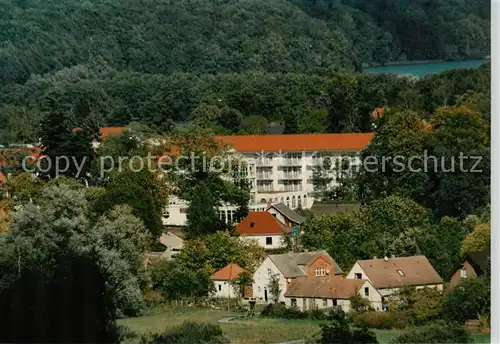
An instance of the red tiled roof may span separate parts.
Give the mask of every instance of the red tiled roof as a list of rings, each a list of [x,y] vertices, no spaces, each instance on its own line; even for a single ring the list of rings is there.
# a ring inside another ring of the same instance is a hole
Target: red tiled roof
[[[117,135],[123,132],[126,128],[127,127],[102,127],[104,128],[100,128],[100,133],[101,137],[107,137],[111,135]]]
[[[0,173],[0,186],[4,184],[3,183],[7,180],[6,179],[5,175],[1,172]]]
[[[100,128],[100,136],[104,138],[106,138],[109,136],[113,135],[117,135],[123,132],[127,127],[117,127],[112,126],[108,127],[104,127]],[[82,129],[80,128],[73,128],[72,131],[75,132],[79,131]]]
[[[386,262],[384,259],[359,260],[358,263],[376,288],[382,288],[439,284],[443,283],[442,279],[430,263],[425,256],[413,256],[409,257],[404,257],[388,258]],[[398,272],[399,269],[403,275]]]
[[[216,141],[229,145],[237,151],[242,152],[277,151],[361,151],[367,145],[368,145],[373,137],[373,133],[341,133],[337,134],[300,134],[278,135],[249,135],[215,136]],[[127,127],[102,127],[99,132],[103,138],[121,133]],[[177,154],[179,149],[173,146],[170,154]]]
[[[279,221],[270,213],[266,211],[251,211],[248,215],[243,221],[236,226],[236,232],[241,235],[245,236],[271,234],[277,235],[281,235],[289,233],[291,229],[287,227]]]
[[[298,277],[289,286],[285,294],[286,297],[296,297],[321,298],[348,299],[358,293],[361,287],[365,284],[366,280],[352,279],[344,279],[344,276],[337,275],[337,276],[315,278],[317,277]]]
[[[226,136],[216,136],[216,139],[232,146],[236,151],[243,152],[280,151],[359,151],[369,144],[373,137],[373,133],[341,133],[339,134],[305,134],[283,135],[248,135]]]
[[[213,280],[218,280],[231,281],[238,277],[241,273],[246,272],[246,270],[245,270],[238,265],[233,263],[232,263],[214,273],[210,278]]]

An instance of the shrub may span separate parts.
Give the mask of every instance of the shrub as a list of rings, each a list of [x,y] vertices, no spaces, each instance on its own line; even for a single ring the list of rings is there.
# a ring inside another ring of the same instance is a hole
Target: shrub
[[[331,309],[330,309],[326,315],[326,319],[330,321],[335,321],[344,319],[348,316],[347,315],[343,310],[341,307],[335,307]]]
[[[409,288],[404,288],[399,291],[392,310],[398,313],[405,313],[414,325],[423,325],[426,323],[434,321],[441,318],[442,308],[442,295],[440,291],[434,288],[425,288],[421,289]]]
[[[267,304],[261,312],[261,315],[264,316],[276,316],[276,314],[278,314],[282,312],[282,308],[283,310],[285,307],[285,305],[279,304]]]
[[[215,344],[227,344],[229,343],[228,339],[223,336],[223,332],[219,325],[215,325],[206,323],[186,322],[180,326],[164,333],[153,336],[148,342],[150,344],[208,344],[206,343]]]
[[[151,245],[150,250],[154,252],[165,252],[167,248],[168,247],[164,245],[158,241],[156,241]]]
[[[369,328],[380,329],[390,329],[395,328],[400,329],[409,326],[411,322],[410,318],[407,313],[403,312],[384,312],[368,311],[370,312],[353,313],[352,315],[353,323],[358,326],[365,326]]]
[[[477,278],[464,281],[444,294],[443,301],[443,315],[447,320],[461,323],[465,323],[466,320],[477,318],[479,316],[490,316],[491,294],[491,287],[489,278],[486,276],[482,276]]]
[[[296,308],[291,307],[287,307],[282,304],[269,304],[262,310],[261,314],[262,316],[275,317],[286,319],[304,319],[323,320],[327,320],[327,315],[324,310],[316,309],[309,311],[302,311]]]
[[[303,312],[296,308],[288,308],[282,304],[268,304],[261,313],[262,316],[276,317],[288,319],[304,319],[308,317],[308,312]]]
[[[214,289],[214,285],[206,271],[202,269],[194,270],[188,268],[176,261],[163,260],[159,260],[152,265],[151,274],[151,278],[154,290],[158,291],[166,300],[180,300],[190,298],[205,297],[211,293]]]
[[[441,322],[409,330],[391,341],[392,344],[427,343],[472,343],[473,341],[466,329],[462,326],[455,323],[447,323]]]
[[[369,343],[378,343],[375,333],[365,327],[361,328],[351,328],[349,319],[346,317],[331,321],[329,324],[321,325],[321,336],[318,342],[326,344],[334,344]]]
[[[315,309],[312,310],[308,312],[308,317],[313,320],[326,320],[328,316],[325,310]]]

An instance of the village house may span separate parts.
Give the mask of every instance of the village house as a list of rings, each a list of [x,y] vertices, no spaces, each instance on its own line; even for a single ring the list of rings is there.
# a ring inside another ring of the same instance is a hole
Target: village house
[[[409,257],[395,257],[379,259],[376,258],[368,260],[360,260],[356,262],[346,277],[348,279],[368,280],[377,290],[382,297],[382,310],[386,309],[385,302],[400,289],[406,287],[413,287],[417,289],[427,288],[435,288],[442,292],[443,288],[443,280],[430,263],[425,256],[413,256]]]
[[[214,284],[215,290],[214,297],[219,298],[236,298],[240,297],[234,287],[232,283],[240,274],[248,272],[236,264],[231,263],[216,272],[210,277]],[[245,289],[245,293],[244,297],[248,298],[251,297],[252,291],[250,286]]]
[[[467,253],[462,260],[459,266],[454,269],[450,279],[450,286],[456,286],[461,282],[466,279],[473,279],[479,276],[483,275],[489,270],[490,266],[490,249],[481,252],[477,252]]]
[[[249,212],[248,216],[239,223],[236,227],[236,231],[243,240],[252,239],[256,240],[259,244],[261,246],[268,250],[278,249],[284,247],[287,238],[291,238],[292,228],[285,225],[269,212],[265,211],[256,211],[252,212]]]
[[[282,203],[274,203],[276,204],[269,203],[266,211],[273,215],[277,220],[284,224],[288,227],[292,227],[299,226],[305,221],[305,218],[301,216],[291,209]]]
[[[316,251],[314,252],[290,253],[269,255],[266,258],[253,274],[253,297],[260,303],[268,303],[272,302],[273,298],[269,289],[270,278],[275,275],[278,277],[281,292],[278,298],[278,302],[286,303],[285,295],[293,282],[300,277],[305,277],[318,278],[327,276],[342,275],[343,271],[333,259],[326,251]]]
[[[381,310],[382,306],[382,297],[371,283],[367,280],[346,279],[341,275],[333,275],[335,276],[309,277],[298,277],[292,282],[285,293],[285,304],[289,307],[294,307],[303,311],[307,310],[339,307],[346,312],[351,311],[351,305],[350,298],[357,295],[366,300],[368,305],[376,310]]]

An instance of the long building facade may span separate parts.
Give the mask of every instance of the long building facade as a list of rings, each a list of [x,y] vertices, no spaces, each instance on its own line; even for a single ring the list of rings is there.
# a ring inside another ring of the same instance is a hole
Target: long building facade
[[[219,136],[215,138],[228,145],[244,159],[246,168],[244,172],[251,186],[249,211],[265,211],[269,203],[282,203],[293,209],[301,208],[306,209],[311,208],[314,202],[313,172],[318,165],[323,165],[324,159],[328,156],[334,162],[326,173],[332,178],[332,185],[337,183],[337,171],[334,167],[344,161],[344,169],[357,170],[360,164],[359,153],[371,141],[373,134],[369,133],[347,133],[343,134],[307,134],[285,135],[255,135]],[[188,205],[185,201],[178,199],[171,199],[164,215],[164,224],[172,226],[184,226],[187,220],[186,214]],[[229,223],[234,223],[235,206],[224,206],[219,209],[220,218]]]

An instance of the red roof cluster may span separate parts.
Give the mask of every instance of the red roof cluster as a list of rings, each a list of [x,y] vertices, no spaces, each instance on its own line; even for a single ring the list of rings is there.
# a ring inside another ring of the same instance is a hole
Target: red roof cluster
[[[104,128],[100,128],[100,136],[104,138],[107,138],[108,136],[117,135],[123,132],[126,128],[127,127],[102,127]]]
[[[223,136],[217,136],[214,138],[222,143],[229,145],[237,151],[242,152],[277,151],[359,151],[369,144],[373,137],[373,133],[340,133],[336,134],[299,134],[277,135],[245,135]],[[120,133],[127,127],[103,127],[101,130],[101,136],[105,138],[111,135],[115,135]]]
[[[240,274],[247,271],[242,268],[239,265],[232,263],[214,273],[210,278],[213,280],[226,281],[231,281],[238,277]]]
[[[365,284],[366,280],[352,279],[345,279],[343,276],[337,275],[323,278],[309,277],[299,277],[295,279],[288,288],[284,296],[291,297],[321,298],[344,299],[348,299],[358,293],[361,287]]]
[[[232,146],[236,151],[243,152],[276,151],[359,151],[369,144],[373,137],[373,133],[340,133],[338,134],[301,134],[279,135],[249,135],[227,136],[217,136],[216,139]]]
[[[283,235],[288,233],[292,230],[287,227],[278,220],[270,213],[266,211],[251,211],[245,219],[236,226],[236,232],[240,235],[244,236],[259,235],[271,234],[278,235]]]

